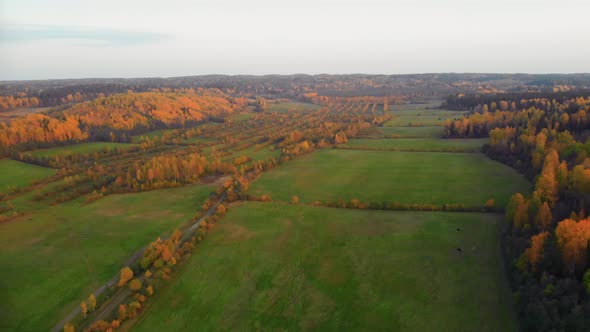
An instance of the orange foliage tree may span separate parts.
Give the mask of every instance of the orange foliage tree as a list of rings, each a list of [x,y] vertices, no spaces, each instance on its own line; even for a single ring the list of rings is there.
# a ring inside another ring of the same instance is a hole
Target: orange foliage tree
[[[120,287],[124,285],[130,280],[133,278],[134,274],[133,269],[132,271],[129,267],[125,267],[121,270],[120,275],[120,279],[118,283],[119,288]]]
[[[525,252],[525,254],[531,267],[533,271],[535,271],[539,262],[541,261],[543,252],[543,247],[547,238],[551,235],[546,231],[531,237],[531,245]]]
[[[577,222],[571,219],[566,219],[558,223],[555,233],[562,255],[562,260],[567,271],[572,273],[585,265],[587,258],[588,241],[590,240],[590,219],[583,219]]]

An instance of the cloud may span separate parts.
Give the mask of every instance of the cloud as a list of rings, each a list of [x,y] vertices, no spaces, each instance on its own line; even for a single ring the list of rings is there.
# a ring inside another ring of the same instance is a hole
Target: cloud
[[[74,26],[42,25],[18,24],[5,24],[0,26],[0,43],[10,43],[33,42],[52,40],[69,40],[79,44],[95,46],[125,46],[150,43],[170,38],[170,35],[151,32],[117,30],[100,28],[93,28]]]

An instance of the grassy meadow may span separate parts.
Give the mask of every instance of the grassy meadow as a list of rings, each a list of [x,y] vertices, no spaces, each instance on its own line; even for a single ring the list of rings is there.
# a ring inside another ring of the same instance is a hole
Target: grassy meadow
[[[443,132],[443,128],[439,126],[432,126],[410,127],[377,127],[377,131],[381,133],[385,136],[393,137],[406,138],[424,137],[425,138],[438,138],[442,136]]]
[[[304,202],[350,200],[355,198],[365,202],[382,202],[444,204],[463,204],[467,206],[482,206],[488,199],[493,198],[498,206],[505,206],[510,196],[516,192],[525,192],[529,187],[530,183],[515,170],[488,158],[484,154],[433,152],[402,152],[332,149],[323,149],[297,159],[264,173],[249,189],[249,193],[257,196],[268,194],[274,200],[288,202],[294,194]]]
[[[54,175],[56,171],[52,169],[35,165],[25,163],[6,158],[4,159],[0,159],[0,192],[6,193],[12,189],[29,186],[32,181],[42,179],[49,176]]]
[[[392,119],[384,123],[384,127],[409,126],[439,126],[443,125],[446,119],[450,118],[454,118],[453,116],[437,115],[397,115],[394,113],[391,114],[395,116]]]
[[[488,138],[480,139],[444,139],[422,138],[398,138],[394,139],[351,139],[343,146],[353,148],[360,148],[409,151],[446,151],[469,152],[475,152],[480,151],[483,144],[488,142]]]
[[[489,214],[367,211],[296,206],[284,204],[248,202],[235,206],[184,265],[170,284],[156,291],[156,297],[135,327],[134,331],[179,331],[192,329],[234,331],[264,330],[371,331],[385,330],[404,331],[516,331],[516,323],[510,309],[510,298],[502,267],[497,226],[501,217]]]
[[[443,110],[441,109],[425,109],[419,105],[403,105],[394,107],[387,113],[394,117],[383,125],[386,127],[401,127],[424,126],[428,127],[435,126],[442,126],[446,119],[453,119],[460,118],[465,112]]]
[[[215,187],[198,185],[133,194],[111,195],[90,204],[83,204],[81,199],[37,210],[4,224],[0,224],[0,242],[3,246],[0,256],[2,275],[0,279],[0,329],[5,328],[12,331],[47,331],[64,315],[78,305],[79,301],[110,279],[122,266],[133,253],[161,235],[168,233],[189,220]]]

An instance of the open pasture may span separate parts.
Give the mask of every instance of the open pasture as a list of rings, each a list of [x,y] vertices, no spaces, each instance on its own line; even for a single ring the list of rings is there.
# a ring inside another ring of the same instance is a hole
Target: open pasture
[[[13,331],[47,331],[65,314],[79,305],[79,301],[110,279],[134,252],[160,236],[169,233],[187,221],[195,214],[214,187],[198,185],[133,194],[111,195],[90,204],[83,204],[81,199],[34,211],[7,223],[0,224],[0,242],[3,248],[0,254],[0,265],[2,269],[2,277],[0,281],[0,327]]]
[[[497,225],[502,217],[490,214],[366,211],[296,206],[284,204],[248,202],[234,207],[197,250],[198,255],[194,255],[183,265],[171,284],[157,290],[154,300],[135,327],[134,331],[177,331],[191,329],[236,331],[259,330],[375,331],[380,330],[409,331],[516,331],[516,323],[510,309],[510,295],[502,270]]]
[[[418,137],[435,138],[441,137],[443,132],[443,127],[437,126],[424,126],[420,127],[377,127],[376,129],[385,136],[389,137],[412,138]]]
[[[446,119],[452,119],[459,118],[466,113],[464,112],[439,109],[427,109],[422,105],[409,104],[407,105],[397,105],[391,108],[388,114],[394,117],[383,125],[386,127],[424,126],[442,126]]]
[[[444,114],[438,115],[397,115],[393,112],[389,112],[393,115],[393,118],[384,124],[385,127],[408,126],[442,126],[446,119],[452,119],[461,116],[445,115]]]
[[[526,191],[530,185],[528,181],[516,171],[479,153],[401,152],[332,149],[323,149],[289,162],[265,173],[250,186],[249,193],[257,196],[268,194],[274,200],[288,202],[294,194],[303,202],[310,203],[314,201],[332,201],[358,199],[364,202],[394,202],[408,204],[418,203],[429,204],[463,204],[470,207],[482,207],[489,198],[494,199],[497,206],[504,207],[512,193]]]
[[[28,164],[6,158],[4,159],[0,159],[0,192],[6,193],[12,189],[28,186],[32,181],[41,179],[55,174],[55,170],[48,168],[30,164]]]
[[[480,151],[482,146],[489,141],[487,138],[481,139],[444,139],[422,138],[395,138],[391,139],[351,139],[343,146],[353,148],[379,149],[388,150],[411,151],[432,151],[475,152]]]

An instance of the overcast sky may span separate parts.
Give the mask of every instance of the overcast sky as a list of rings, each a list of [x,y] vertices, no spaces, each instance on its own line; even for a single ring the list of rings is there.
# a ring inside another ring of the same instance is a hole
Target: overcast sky
[[[160,0],[0,0],[0,80],[56,78],[178,76],[205,74],[377,73],[394,74],[436,72],[500,72],[559,73],[590,72],[590,0],[287,0]]]

